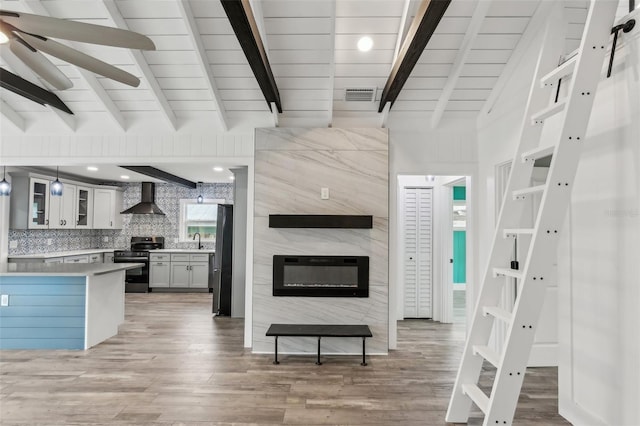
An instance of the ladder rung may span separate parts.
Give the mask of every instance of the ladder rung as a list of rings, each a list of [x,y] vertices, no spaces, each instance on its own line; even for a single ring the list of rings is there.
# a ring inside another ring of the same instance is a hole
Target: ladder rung
[[[475,384],[462,384],[462,389],[463,393],[469,397],[480,409],[483,413],[487,412],[489,404],[489,399],[487,395]]]
[[[502,276],[506,276],[515,278],[521,280],[523,276],[522,272],[518,270],[514,270],[506,268],[494,268],[493,271],[494,277]]]
[[[527,235],[533,235],[535,229],[531,228],[526,228],[518,229],[514,228],[512,229],[504,229],[503,232],[503,237],[506,238],[510,236]]]
[[[572,74],[578,59],[578,55],[576,54],[568,59],[558,67],[541,78],[540,83],[541,83],[540,87],[552,86],[556,85],[557,81],[565,76]]]
[[[532,161],[552,155],[555,149],[555,145],[550,145],[552,146],[540,147],[526,152],[521,155],[522,162]]]
[[[526,198],[526,195],[542,192],[545,190],[546,186],[545,184],[541,185],[540,185],[513,191],[513,198],[516,199],[522,199]]]
[[[486,315],[490,315],[497,319],[501,320],[506,323],[510,324],[512,320],[512,314],[508,311],[499,307],[495,306],[484,306],[483,309],[483,313],[486,317]]]
[[[497,352],[496,352],[488,346],[480,345],[473,345],[473,353],[481,356],[495,367],[498,368],[499,364],[499,356]]]
[[[539,112],[535,114],[531,117],[531,124],[533,125],[542,123],[545,119],[554,115],[562,111],[566,104],[566,100],[561,100],[553,104]]]

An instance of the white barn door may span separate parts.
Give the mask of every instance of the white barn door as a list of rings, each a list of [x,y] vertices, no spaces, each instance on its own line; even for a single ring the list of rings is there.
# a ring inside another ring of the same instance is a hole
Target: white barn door
[[[404,238],[404,318],[433,318],[433,308],[432,259],[433,188],[404,187],[403,194],[404,218],[403,222]]]

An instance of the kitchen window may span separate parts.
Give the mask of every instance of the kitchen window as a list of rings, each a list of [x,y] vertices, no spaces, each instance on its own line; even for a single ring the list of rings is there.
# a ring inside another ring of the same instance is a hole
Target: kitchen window
[[[206,200],[202,203],[197,203],[196,199],[182,199],[180,202],[180,242],[187,242],[193,241],[195,233],[200,233],[202,242],[215,242],[217,221],[217,209],[218,203],[223,203],[226,201],[221,199],[211,200]]]

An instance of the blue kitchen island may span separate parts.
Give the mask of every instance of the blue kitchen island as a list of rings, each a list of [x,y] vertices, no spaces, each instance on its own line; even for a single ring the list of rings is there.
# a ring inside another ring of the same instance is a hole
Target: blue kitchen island
[[[88,349],[117,334],[119,325],[124,322],[124,282],[126,270],[142,267],[143,263],[112,264],[114,263],[73,264],[20,263],[1,263],[0,268],[0,349]]]

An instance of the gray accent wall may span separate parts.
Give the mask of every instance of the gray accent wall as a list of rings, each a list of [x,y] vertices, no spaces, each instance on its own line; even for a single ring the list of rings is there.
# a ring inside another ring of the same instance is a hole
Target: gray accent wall
[[[256,129],[255,144],[254,271],[253,286],[253,352],[273,352],[273,338],[264,336],[271,323],[368,324],[374,337],[368,340],[367,353],[388,354],[389,283],[388,278],[388,205],[389,179],[388,130],[378,128],[352,129],[322,128],[318,129],[284,128]],[[272,257],[276,255],[357,255],[370,257],[369,298],[305,297],[272,297]],[[268,227],[268,214],[328,214],[373,215],[373,229],[281,229]],[[341,339],[322,338],[323,353],[362,353],[362,342],[358,339]],[[279,338],[279,351],[286,353],[315,353],[317,346],[316,338]],[[322,200],[320,194],[323,187],[329,189],[330,199]]]

